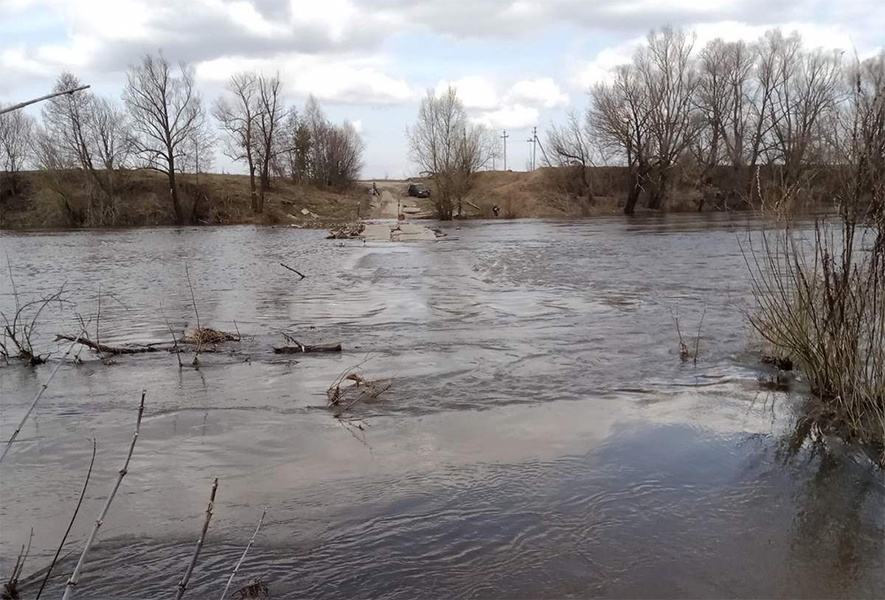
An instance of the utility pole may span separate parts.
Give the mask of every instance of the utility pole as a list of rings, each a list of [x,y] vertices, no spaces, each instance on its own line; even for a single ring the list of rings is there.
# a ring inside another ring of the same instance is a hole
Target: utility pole
[[[66,94],[72,94],[79,91],[85,90],[91,87],[87,85],[77,88],[54,93],[38,98],[0,109],[0,115],[23,108],[29,105]]]
[[[536,158],[536,150],[538,138],[537,137],[537,127],[535,126],[532,131],[532,137],[526,141],[532,144],[531,161],[531,170],[535,170]]]
[[[501,137],[503,140],[503,160],[504,164],[503,169],[505,172],[507,169],[507,139],[509,136],[504,129]]]

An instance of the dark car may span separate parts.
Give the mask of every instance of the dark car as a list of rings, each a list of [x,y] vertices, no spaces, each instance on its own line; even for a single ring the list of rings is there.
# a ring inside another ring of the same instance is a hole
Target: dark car
[[[411,183],[408,188],[408,195],[412,197],[423,198],[429,198],[431,194],[429,189],[423,184],[419,183]]]

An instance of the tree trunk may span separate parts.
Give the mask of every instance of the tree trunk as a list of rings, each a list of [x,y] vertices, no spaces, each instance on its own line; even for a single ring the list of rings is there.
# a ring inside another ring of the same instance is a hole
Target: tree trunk
[[[631,166],[629,169],[629,185],[627,201],[624,210],[624,215],[633,215],[635,212],[635,208],[639,198],[642,188],[641,176],[637,167]]]
[[[168,161],[168,171],[167,175],[170,188],[170,193],[177,225],[184,225],[184,216],[180,202],[175,178],[176,176],[174,163],[174,159],[170,158]]]
[[[256,187],[255,168],[250,157],[249,160],[249,179],[251,199],[251,206],[253,213],[258,213],[258,201]]]

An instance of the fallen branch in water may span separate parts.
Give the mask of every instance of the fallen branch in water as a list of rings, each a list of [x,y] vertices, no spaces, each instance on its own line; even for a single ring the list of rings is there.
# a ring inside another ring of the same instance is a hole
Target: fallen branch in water
[[[100,353],[117,355],[128,354],[135,354],[157,352],[168,348],[159,346],[140,346],[118,347],[101,344],[81,335],[77,337],[64,334],[56,334],[56,341],[63,340],[69,341],[83,345]]]
[[[78,501],[67,528],[63,536],[51,563],[48,567],[44,578],[36,595],[35,600],[39,600],[46,585],[57,562],[78,514],[90,480],[96,454],[96,442],[93,437],[92,444],[92,453],[90,463]]]
[[[178,585],[178,591],[176,596],[176,600],[181,600],[185,593],[188,583],[197,561],[206,537],[207,532],[213,513],[216,494],[218,486],[218,478],[215,478],[212,486],[210,498],[207,508],[204,522],[201,533],[186,571],[181,581]]]
[[[265,517],[267,509],[265,507],[257,526],[242,555],[236,564],[228,580],[221,597],[221,600],[224,600],[231,585],[245,559],[248,552],[254,543]]]
[[[279,263],[281,266],[295,273],[300,276],[301,279],[299,281],[304,279],[306,276],[295,269],[286,265],[282,263]]]
[[[352,239],[359,238],[365,229],[365,224],[360,222],[341,226],[336,229],[329,231],[330,235],[325,239]]]
[[[293,346],[273,347],[274,353],[279,354],[310,353],[335,353],[343,351],[340,343],[336,344],[316,345],[305,345],[295,342],[297,345]]]
[[[327,406],[338,408],[335,416],[339,418],[357,404],[361,402],[374,400],[383,393],[390,389],[391,384],[367,379],[358,374],[358,365],[341,373],[327,390]],[[348,381],[353,382],[348,386],[343,384]]]
[[[135,430],[123,468],[119,472],[113,488],[106,501],[91,531],[74,571],[66,584],[63,600],[69,600],[73,595],[73,589],[79,582],[80,575],[85,564],[86,557],[106,517],[110,507],[121,484],[123,479],[128,472],[128,467],[138,438],[144,410],[145,390],[143,390],[138,411]]]

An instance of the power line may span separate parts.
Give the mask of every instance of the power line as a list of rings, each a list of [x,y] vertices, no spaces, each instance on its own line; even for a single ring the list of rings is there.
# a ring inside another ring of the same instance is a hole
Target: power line
[[[532,130],[532,137],[526,141],[532,144],[531,161],[531,170],[535,170],[536,158],[536,151],[538,139],[537,136],[537,127],[535,126]]]
[[[510,137],[504,129],[501,137],[503,140],[503,159],[504,165],[503,170],[507,172],[507,139]]]

